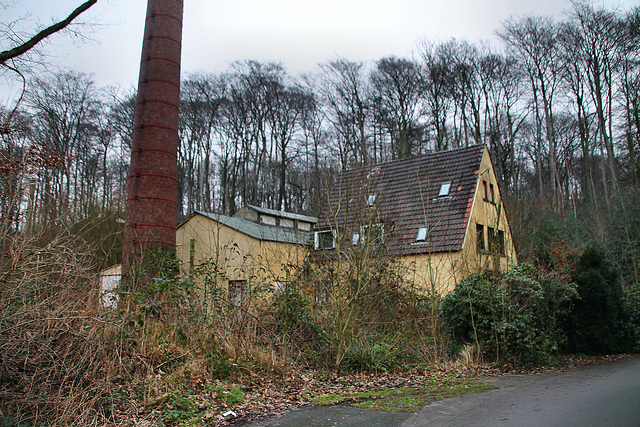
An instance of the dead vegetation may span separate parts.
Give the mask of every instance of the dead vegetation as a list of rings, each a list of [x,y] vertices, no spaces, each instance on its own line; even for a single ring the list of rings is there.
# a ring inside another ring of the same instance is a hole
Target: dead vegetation
[[[11,255],[0,271],[0,420],[4,425],[43,426],[137,426],[198,424],[221,425],[240,418],[244,420],[279,413],[290,408],[313,403],[318,396],[389,387],[418,387],[435,378],[454,378],[503,373],[495,366],[482,365],[476,347],[464,348],[457,360],[436,359],[429,331],[426,301],[389,294],[388,299],[402,302],[402,310],[390,305],[388,313],[376,309],[367,317],[367,303],[357,309],[355,318],[359,326],[349,329],[349,345],[345,351],[343,369],[339,373],[332,369],[334,354],[329,307],[311,307],[296,289],[290,289],[257,314],[245,305],[236,306],[223,299],[223,294],[208,307],[203,307],[192,282],[171,276],[157,278],[146,288],[127,296],[119,311],[107,312],[99,309],[94,262],[90,245],[73,235],[61,233],[40,245],[37,239],[7,239],[5,247]]]

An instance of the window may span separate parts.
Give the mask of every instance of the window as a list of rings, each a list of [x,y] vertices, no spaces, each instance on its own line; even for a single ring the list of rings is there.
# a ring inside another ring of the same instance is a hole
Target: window
[[[298,224],[298,229],[304,231],[311,231],[311,223],[299,221]]]
[[[360,234],[361,239],[362,243],[380,244],[384,244],[384,225],[380,223],[368,225],[361,227]]]
[[[480,251],[485,251],[486,249],[485,245],[484,230],[484,226],[481,224],[476,224],[476,230],[477,246],[477,250]]]
[[[505,254],[504,231],[494,229],[488,226],[489,250],[492,253],[503,255]]]
[[[264,215],[260,215],[260,222],[263,224],[276,226],[276,218],[272,216]]]
[[[274,295],[280,295],[285,291],[287,284],[287,282],[280,281],[276,281],[272,283],[273,287]]]
[[[495,203],[495,192],[494,185],[490,183],[486,183],[488,182],[484,180],[482,181],[483,189],[483,199],[488,202]]]
[[[228,295],[230,304],[237,307],[241,305],[244,300],[245,296],[246,288],[246,280],[230,280],[228,287]]]
[[[318,231],[314,233],[314,249],[333,249],[335,246],[333,232],[330,230],[326,231]]]
[[[294,228],[294,221],[291,219],[284,218],[280,218],[279,223],[281,227],[288,228]]]
[[[352,239],[352,245],[357,245],[359,243],[360,237],[359,233],[354,233]]]
[[[314,301],[316,305],[323,306],[329,304],[331,301],[331,285],[320,280],[315,284]]]
[[[376,194],[372,193],[373,194],[369,194],[367,201],[368,206],[370,207],[374,206],[374,205],[376,198]]]
[[[419,228],[418,233],[416,239],[416,241],[426,241],[427,235],[427,227],[424,226]]]
[[[447,196],[448,196],[450,191],[451,183],[452,182],[446,182],[441,185],[438,197]]]

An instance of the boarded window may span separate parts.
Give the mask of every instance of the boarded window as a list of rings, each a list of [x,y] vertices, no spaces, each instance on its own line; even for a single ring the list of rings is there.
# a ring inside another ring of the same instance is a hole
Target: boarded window
[[[311,231],[311,223],[299,221],[298,224],[298,229],[304,231]]]
[[[290,219],[282,218],[280,220],[280,225],[281,227],[290,228],[294,228],[294,221]]]
[[[260,220],[262,224],[271,225],[275,226],[276,224],[276,218],[272,216],[266,215],[261,215],[260,218]]]

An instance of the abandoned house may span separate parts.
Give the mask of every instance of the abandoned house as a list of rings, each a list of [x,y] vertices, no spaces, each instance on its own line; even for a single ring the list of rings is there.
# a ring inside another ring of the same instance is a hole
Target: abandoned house
[[[387,256],[399,261],[404,282],[441,294],[451,292],[457,282],[476,272],[503,271],[517,263],[517,257],[501,195],[488,150],[485,146],[474,146],[346,171],[339,176],[330,192],[328,203],[319,219],[313,243],[317,253],[323,253],[328,262],[339,253],[344,254],[368,248],[377,252],[377,256]]]
[[[218,214],[196,211],[177,227],[177,257],[183,272],[196,277],[206,295],[208,287],[214,286],[219,289],[228,289],[228,295],[231,302],[239,303],[247,298],[247,292],[255,286],[269,285],[275,292],[285,283],[298,275],[307,256],[317,219],[313,217],[251,206],[245,206],[232,217]]]

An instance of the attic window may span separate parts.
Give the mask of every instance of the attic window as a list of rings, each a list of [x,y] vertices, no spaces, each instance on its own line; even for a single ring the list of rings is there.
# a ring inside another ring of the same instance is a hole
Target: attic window
[[[367,202],[369,207],[371,207],[374,205],[376,198],[376,194],[374,193],[370,194],[369,194]]]
[[[266,215],[260,215],[260,221],[262,224],[275,226],[276,224],[276,218],[272,216]]]
[[[354,246],[358,244],[360,240],[360,236],[359,233],[354,233],[352,239],[352,245],[354,245]]]
[[[418,233],[416,239],[416,241],[425,241],[427,236],[427,227],[424,226],[419,228]]]
[[[298,224],[298,227],[296,227],[300,230],[307,231],[311,231],[311,223],[299,221],[297,224]]]
[[[279,224],[281,227],[288,228],[294,228],[294,226],[295,224],[293,220],[284,218],[280,218],[279,220]]]
[[[448,196],[450,191],[451,186],[451,182],[443,182],[440,188],[439,195],[438,194],[439,197],[444,196]]]

